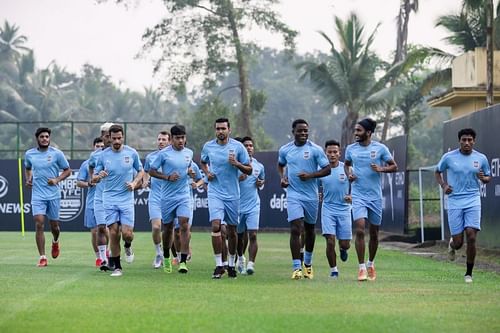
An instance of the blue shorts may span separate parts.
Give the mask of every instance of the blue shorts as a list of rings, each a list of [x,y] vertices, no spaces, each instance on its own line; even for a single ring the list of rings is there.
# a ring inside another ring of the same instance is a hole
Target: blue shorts
[[[470,207],[461,209],[448,209],[448,221],[450,232],[452,236],[460,234],[464,231],[464,229],[469,227],[474,229],[481,230],[480,226],[481,214],[481,207],[479,206]]]
[[[208,196],[209,221],[211,222],[215,220],[225,221],[229,225],[238,225],[239,219],[239,199],[230,201],[228,200],[224,200],[214,197]]]
[[[97,227],[97,223],[94,212],[94,209],[92,208],[87,207],[85,210],[84,215],[84,226],[87,228],[92,229]]]
[[[240,213],[240,217],[239,222],[237,229],[237,233],[242,233],[248,230],[258,230],[259,228],[260,206],[260,205],[251,211],[247,213]]]
[[[190,214],[188,222],[190,228],[192,226],[193,214],[194,210],[193,212],[194,203],[193,200],[190,200]],[[174,229],[176,229],[180,228],[180,225],[178,221],[178,220],[177,216],[174,220]]]
[[[352,240],[352,224],[350,211],[344,214],[346,212],[339,213],[324,205],[323,204],[321,213],[322,235],[335,235],[337,239],[342,240]]]
[[[102,201],[94,200],[94,214],[97,225],[106,225],[106,216],[104,210],[103,202]]]
[[[190,203],[190,199],[186,198],[178,201],[163,201],[161,206],[162,218],[162,224],[169,224],[173,222],[176,217],[185,217],[189,218],[192,213],[192,207]]]
[[[353,200],[352,206],[352,210],[353,220],[355,221],[362,218],[366,219],[370,223],[377,226],[380,226],[382,221],[382,201],[378,200],[367,202],[357,200]]]
[[[318,213],[318,207],[319,203],[317,200],[311,201],[300,200],[287,198],[287,210],[288,216],[287,220],[289,222],[303,218],[306,223],[311,224],[316,224]]]
[[[162,216],[161,206],[161,202],[160,202],[156,200],[148,200],[148,210],[150,223],[153,220],[161,220]]]
[[[133,201],[129,202],[117,204],[105,204],[104,212],[105,214],[105,218],[107,226],[111,225],[118,222],[122,225],[126,225],[130,227],[134,227],[134,220],[135,214],[134,205]]]
[[[59,220],[60,206],[60,199],[54,199],[52,200],[32,200],[31,202],[32,212],[33,216],[38,215],[46,215],[50,221],[51,220],[55,221]]]

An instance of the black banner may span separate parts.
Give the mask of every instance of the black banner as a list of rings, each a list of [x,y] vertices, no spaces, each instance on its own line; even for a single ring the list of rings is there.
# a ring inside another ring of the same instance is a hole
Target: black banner
[[[500,105],[496,105],[489,108],[474,112],[469,115],[445,122],[443,133],[443,152],[455,149],[459,147],[458,131],[464,128],[472,128],[477,132],[476,142],[473,148],[486,155],[490,164],[492,175],[492,179],[489,184],[482,185],[481,190],[482,217],[481,224],[481,231],[477,239],[478,244],[485,247],[500,247],[500,148],[497,135],[500,123]],[[445,233],[449,236],[449,230],[446,223]]]
[[[402,234],[405,232],[406,224],[407,195],[406,188],[407,144],[407,135],[391,138],[385,143],[398,166],[398,171],[394,173],[384,173],[382,177],[383,211],[381,230]]]

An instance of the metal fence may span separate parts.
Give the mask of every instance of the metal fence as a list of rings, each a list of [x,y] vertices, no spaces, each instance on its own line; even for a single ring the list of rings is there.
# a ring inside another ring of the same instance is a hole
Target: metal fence
[[[31,122],[4,122],[0,123],[0,159],[16,159],[22,157],[25,151],[37,145],[34,133],[38,127],[48,127],[52,129],[51,140],[51,144],[61,150],[71,159],[85,159],[92,150],[92,143],[95,137],[100,136],[100,127],[103,122],[87,121],[36,121]],[[136,149],[142,157],[148,152],[156,149],[156,137],[157,133],[164,130],[168,131],[175,122],[118,122],[124,129],[125,143],[130,145]]]

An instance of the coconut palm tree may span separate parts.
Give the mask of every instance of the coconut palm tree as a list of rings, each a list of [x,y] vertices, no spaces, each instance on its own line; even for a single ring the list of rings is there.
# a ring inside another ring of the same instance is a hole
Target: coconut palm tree
[[[324,32],[319,32],[330,45],[330,54],[325,62],[317,63],[309,61],[300,63],[296,66],[301,70],[301,79],[309,78],[315,88],[331,106],[335,106],[347,113],[342,124],[341,144],[343,148],[353,141],[353,131],[359,116],[379,109],[393,99],[398,90],[397,87],[387,88],[387,83],[402,71],[406,63],[400,63],[389,67],[378,80],[375,72],[382,70],[383,64],[371,49],[377,28],[365,40],[364,33],[364,26],[355,13],[351,13],[346,22],[335,16],[335,23],[337,36],[340,41],[340,47],[336,46],[333,42]]]

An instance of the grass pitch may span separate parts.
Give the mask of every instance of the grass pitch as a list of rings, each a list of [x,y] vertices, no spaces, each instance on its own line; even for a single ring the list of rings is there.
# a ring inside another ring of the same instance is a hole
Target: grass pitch
[[[328,277],[329,270],[324,253],[325,247],[323,237],[317,237],[314,261],[315,276],[313,280],[291,281],[291,262],[288,243],[288,234],[260,234],[256,273],[252,276],[240,276],[236,279],[211,280],[211,274],[214,266],[209,233],[194,233],[192,238],[193,256],[187,275],[165,273],[161,270],[154,270],[151,265],[154,254],[150,233],[137,233],[134,242],[135,262],[129,266],[123,260],[124,274],[121,278],[113,278],[95,269],[88,233],[61,233],[61,256],[55,260],[49,258],[49,267],[36,268],[38,258],[33,233],[28,233],[24,239],[19,233],[2,232],[0,236],[0,332],[292,332],[500,332],[500,275],[490,272],[474,271],[474,283],[466,285],[463,280],[464,269],[462,265],[441,262],[382,249],[378,253],[376,262],[378,277],[376,282],[356,282],[357,262],[353,246],[349,252],[348,263],[339,262],[340,278],[335,282]],[[47,245],[52,236],[46,232]]]

